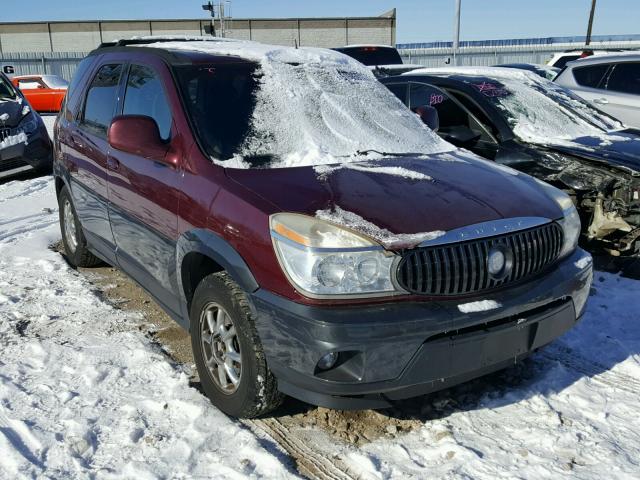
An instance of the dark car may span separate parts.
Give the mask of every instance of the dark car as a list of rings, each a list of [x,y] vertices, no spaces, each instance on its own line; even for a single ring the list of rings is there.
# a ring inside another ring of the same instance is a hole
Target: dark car
[[[616,259],[616,265],[634,277],[640,273],[640,138],[638,130],[627,129],[618,121],[591,106],[564,88],[528,72],[498,68],[460,68],[449,69],[425,69],[398,77],[384,79],[383,83],[389,88],[411,109],[427,106],[437,110],[439,123],[438,134],[445,140],[496,162],[529,174],[563,189],[574,199],[582,220],[584,245],[609,260]]]
[[[130,274],[178,323],[191,332],[193,351],[203,389],[215,405],[232,416],[257,416],[277,406],[284,393],[314,404],[338,408],[388,407],[393,401],[437,390],[513,364],[572,327],[584,311],[592,276],[591,256],[576,246],[580,222],[569,196],[524,174],[514,175],[442,141],[380,84],[367,68],[343,55],[328,50],[276,47],[249,42],[145,39],[97,49],[80,63],[55,128],[55,179],[65,251],[71,265],[88,266],[103,260]]]
[[[396,48],[388,45],[365,45],[349,45],[332,49],[351,57],[370,68],[377,77],[382,78],[391,75],[398,75],[421,67],[421,65],[409,64],[405,64]]]
[[[33,169],[42,172],[50,171],[52,164],[52,144],[45,126],[41,118],[31,107],[22,94],[3,73],[0,73],[0,178],[9,176]]]

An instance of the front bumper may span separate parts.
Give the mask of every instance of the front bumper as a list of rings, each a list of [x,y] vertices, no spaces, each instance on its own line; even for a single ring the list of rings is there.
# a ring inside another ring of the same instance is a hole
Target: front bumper
[[[16,174],[31,168],[38,170],[45,170],[51,168],[52,164],[52,144],[45,127],[42,125],[38,130],[29,136],[27,144],[23,143],[19,143],[0,150],[0,176],[4,176]]]
[[[329,408],[351,409],[387,407],[395,400],[419,395],[442,389],[503,368],[526,356],[555,339],[573,326],[582,313],[592,280],[592,262],[589,254],[579,249],[574,254],[555,265],[551,271],[526,283],[475,299],[399,302],[360,306],[317,307],[298,304],[260,289],[250,296],[266,358],[282,392],[304,401]],[[476,300],[492,300],[500,306],[491,310],[462,313],[458,306]],[[340,352],[337,366],[323,372],[317,368],[317,361],[327,352]]]

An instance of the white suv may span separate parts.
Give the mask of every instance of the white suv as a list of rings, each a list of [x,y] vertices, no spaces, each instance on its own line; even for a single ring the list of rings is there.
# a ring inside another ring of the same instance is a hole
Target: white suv
[[[578,95],[591,102],[599,109],[617,118],[624,123],[633,127],[640,128],[640,53],[621,53],[613,55],[601,55],[570,62],[554,81],[559,84],[572,90]]]

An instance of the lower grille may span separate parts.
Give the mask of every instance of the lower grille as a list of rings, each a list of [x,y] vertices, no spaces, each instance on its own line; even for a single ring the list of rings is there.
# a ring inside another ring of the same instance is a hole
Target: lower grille
[[[3,172],[26,166],[29,164],[21,158],[13,158],[6,160],[0,161],[0,172]]]
[[[525,279],[542,271],[556,260],[562,247],[563,239],[562,227],[555,223],[549,223],[538,227],[493,237],[484,238],[467,242],[419,248],[408,251],[399,262],[396,275],[398,284],[408,292],[436,296],[461,295],[485,291]],[[508,266],[506,272],[498,278],[491,275],[488,266],[489,251],[498,249],[505,254]]]

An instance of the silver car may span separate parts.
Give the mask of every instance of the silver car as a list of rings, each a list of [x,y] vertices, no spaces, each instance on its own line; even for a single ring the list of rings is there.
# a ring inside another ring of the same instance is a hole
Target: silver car
[[[627,125],[633,127],[640,128],[640,52],[606,55],[601,55],[570,62],[554,81],[559,84],[572,90],[601,110],[615,117]]]

